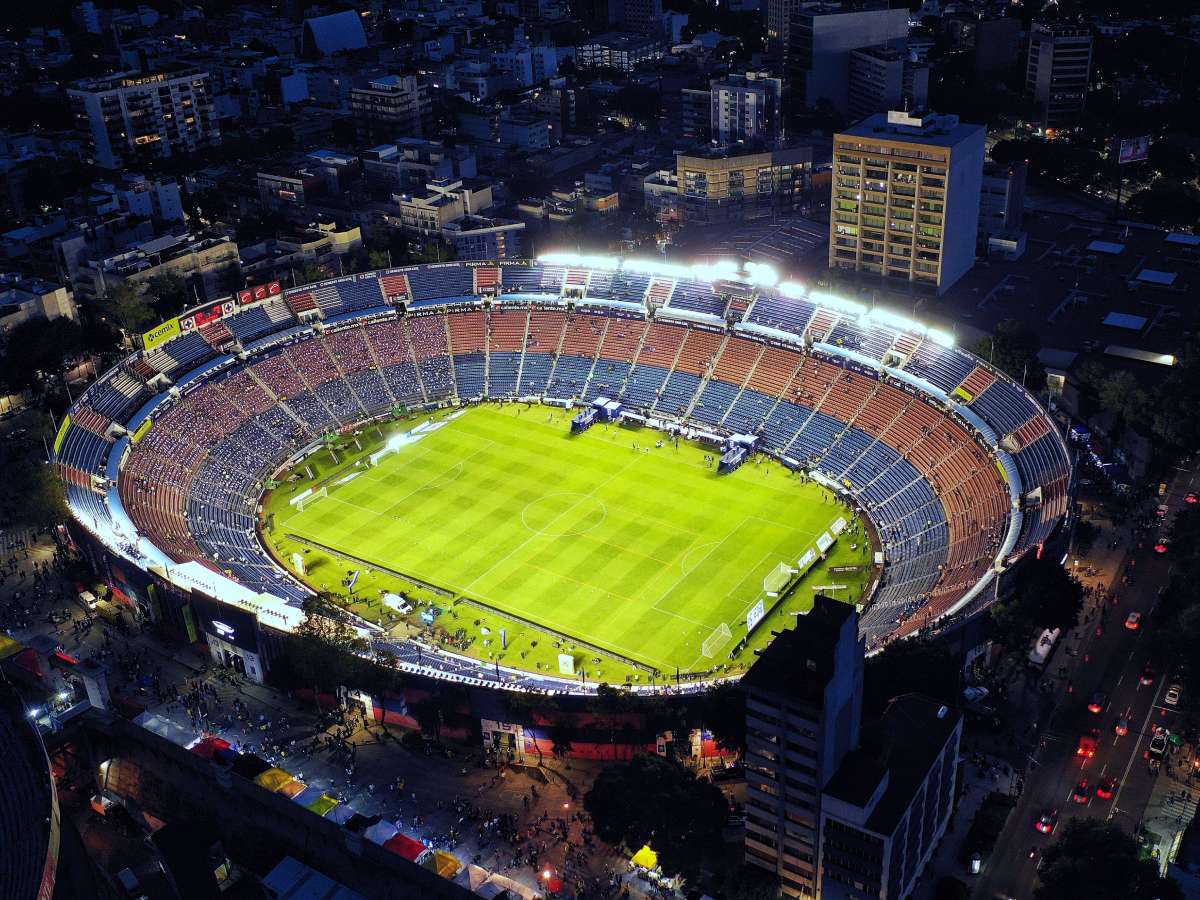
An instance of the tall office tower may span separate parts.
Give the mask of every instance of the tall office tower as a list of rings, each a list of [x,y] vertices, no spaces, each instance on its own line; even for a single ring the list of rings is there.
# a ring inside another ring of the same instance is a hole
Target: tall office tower
[[[784,70],[790,82],[790,95],[796,103],[813,109],[824,101],[839,113],[848,114],[850,58],[853,51],[868,47],[904,50],[907,42],[908,13],[906,8],[890,9],[884,4],[868,3],[832,5],[797,4],[792,16],[787,37],[787,57]]]
[[[956,282],[974,264],[986,135],[985,126],[961,123],[956,116],[894,111],[871,116],[834,137],[829,266],[866,272],[934,287],[940,294]]]
[[[747,773],[745,850],[747,863],[775,873],[786,897],[819,896],[818,857],[821,791],[858,743],[862,703],[864,646],[858,635],[858,617],[854,606],[817,595],[812,611],[798,618],[795,627],[780,633],[760,654],[741,682],[747,693]]]
[[[928,102],[929,67],[912,60],[906,51],[881,47],[870,47],[853,51],[850,55],[849,77],[847,89],[847,114],[856,121],[872,114],[895,109],[922,109]]]
[[[89,161],[100,168],[117,169],[143,161],[176,156],[220,143],[220,132],[209,91],[209,73],[198,69],[189,68],[147,75],[124,73],[78,82],[67,91],[78,127],[86,136]]]
[[[765,73],[748,72],[743,75],[734,75],[710,82],[710,132],[713,140],[722,146],[744,143],[775,143],[783,138],[781,107],[782,81]]]
[[[1031,29],[1026,71],[1026,93],[1034,102],[1036,121],[1044,127],[1057,128],[1074,125],[1080,120],[1085,104],[1091,67],[1093,38],[1090,28],[1076,25],[1035,23]]]

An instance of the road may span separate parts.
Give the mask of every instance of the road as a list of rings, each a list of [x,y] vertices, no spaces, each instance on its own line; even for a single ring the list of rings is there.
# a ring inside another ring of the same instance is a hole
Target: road
[[[1161,702],[1169,675],[1151,664],[1148,631],[1154,627],[1152,607],[1170,572],[1170,557],[1154,552],[1152,535],[1113,559],[1115,572],[1129,571],[1132,582],[1124,586],[1116,573],[1117,604],[1088,606],[1085,619],[1051,660],[1045,675],[1052,676],[1054,704],[1039,715],[1039,739],[1025,776],[1024,789],[975,886],[975,898],[1031,898],[1035,889],[1037,859],[1072,816],[1112,821],[1132,834],[1141,825],[1159,774],[1151,771],[1145,756],[1155,725],[1171,728],[1178,713]],[[1168,517],[1181,507],[1197,473],[1180,470],[1163,500],[1170,508]],[[1053,835],[1041,835],[1033,826],[1041,812],[1058,811],[1058,823]],[[1098,728],[1100,736],[1093,758],[1077,755],[1080,736]],[[1095,786],[1110,776],[1116,781],[1113,799],[1096,797]],[[1086,803],[1075,802],[1071,796],[1082,778],[1089,780]],[[1135,610],[1143,613],[1143,626],[1134,631],[1125,627],[1126,616]],[[1094,693],[1104,691],[1100,713],[1087,710]],[[1128,722],[1128,735],[1117,735],[1114,724],[1123,719]],[[1148,664],[1154,676],[1150,684],[1143,683]],[[1066,667],[1065,677],[1059,677],[1059,666]]]

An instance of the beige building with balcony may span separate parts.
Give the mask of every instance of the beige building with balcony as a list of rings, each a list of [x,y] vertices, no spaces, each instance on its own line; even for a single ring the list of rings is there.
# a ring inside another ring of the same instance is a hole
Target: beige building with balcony
[[[974,265],[985,149],[985,126],[960,123],[957,116],[895,111],[871,116],[834,137],[834,150],[829,258],[830,267],[874,274],[934,288],[940,295]]]

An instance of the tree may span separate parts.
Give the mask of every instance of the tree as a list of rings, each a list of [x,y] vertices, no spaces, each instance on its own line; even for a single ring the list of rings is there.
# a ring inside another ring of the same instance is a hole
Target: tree
[[[662,757],[638,754],[630,760],[609,767],[600,774],[584,798],[584,806],[592,816],[596,834],[611,844],[624,844],[631,852],[648,843],[658,854],[660,865],[670,874],[694,875],[720,853],[722,828],[727,814],[727,801],[719,788],[709,782],[699,780],[687,769]]]
[[[708,690],[704,695],[701,707],[701,720],[705,728],[711,731],[719,749],[732,753],[743,753],[746,747],[745,694],[739,685],[727,682],[716,685]]]
[[[1013,319],[1005,319],[998,323],[992,336],[981,338],[973,349],[976,354],[1003,371],[1030,390],[1036,392],[1044,386],[1046,381],[1045,369],[1037,358],[1040,345],[1037,334],[1021,322]]]
[[[552,752],[557,759],[565,759],[572,751],[572,741],[575,730],[569,719],[563,717],[555,720],[551,726],[549,734],[552,746]]]
[[[1196,161],[1191,152],[1184,144],[1169,140],[1156,140],[1149,146],[1148,163],[1157,173],[1164,177],[1184,181],[1193,181],[1197,174]]]
[[[615,744],[618,725],[625,714],[639,707],[639,700],[628,691],[613,687],[605,683],[601,683],[598,687],[596,695],[588,700],[588,709],[599,718],[607,722],[610,736],[610,743]]]
[[[1151,189],[1137,192],[1127,201],[1127,209],[1129,216],[1145,222],[1166,227],[1194,227],[1200,220],[1200,200],[1184,191],[1156,184]]]
[[[183,311],[189,304],[189,296],[185,279],[174,271],[153,276],[147,280],[143,294],[146,300],[153,305],[159,319],[166,319]]]
[[[15,326],[5,339],[0,358],[0,385],[13,392],[39,388],[41,375],[57,375],[62,371],[64,361],[78,353],[82,345],[82,333],[80,325],[75,321],[61,317],[53,319],[32,319]]]
[[[1165,900],[1182,900],[1184,894],[1173,879],[1159,877],[1155,861],[1140,858],[1139,847],[1133,838],[1116,826],[1096,820],[1072,818],[1065,827],[1059,839],[1045,850],[1034,900]]]
[[[1117,421],[1118,428],[1131,427],[1137,429],[1146,419],[1149,402],[1148,394],[1142,389],[1133,375],[1126,371],[1118,371],[1108,376],[1099,386],[1098,399],[1102,408],[1112,413]]]
[[[1004,602],[993,605],[991,609],[990,631],[992,638],[1010,650],[1021,649],[1030,641],[1034,630],[1061,628],[1067,630],[1076,626],[1083,606],[1083,588],[1063,567],[1047,556],[1026,560],[1016,577],[1011,595]]]
[[[287,654],[294,670],[303,683],[314,689],[314,701],[318,703],[321,690],[332,692],[343,685],[360,683],[367,662],[364,656],[370,646],[350,624],[336,602],[336,598],[327,592],[321,592],[305,600],[303,606],[304,618],[288,643]]]
[[[120,328],[128,334],[137,334],[156,321],[155,311],[136,284],[129,282],[122,282],[110,294],[106,307],[108,313],[116,322]]]

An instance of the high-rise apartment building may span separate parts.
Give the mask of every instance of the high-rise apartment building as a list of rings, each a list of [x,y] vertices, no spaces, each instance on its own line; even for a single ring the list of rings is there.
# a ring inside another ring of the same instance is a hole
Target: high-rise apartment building
[[[401,138],[422,136],[432,112],[432,104],[425,84],[415,75],[388,75],[370,80],[365,86],[355,87],[350,92],[350,105],[359,135],[362,139],[394,141]]]
[[[747,724],[745,853],[747,863],[776,874],[786,897],[820,896],[818,863],[822,790],[858,743],[862,706],[864,644],[858,636],[858,617],[854,606],[817,595],[812,611],[798,618],[795,627],[779,633],[741,680],[746,693]]]
[[[908,693],[892,700],[880,721],[863,727],[860,746],[848,755],[822,792],[819,855],[820,889],[817,895],[824,900],[889,900],[911,896],[917,881],[946,830],[953,807],[962,725],[962,715],[927,697]]]
[[[895,698],[879,720],[863,722],[864,644],[858,633],[859,617],[853,605],[817,595],[812,611],[798,618],[793,628],[779,632],[741,680],[746,694],[746,862],[776,875],[783,896],[843,900],[889,900],[908,897],[946,829],[953,806],[962,717],[935,701],[912,693]]]
[[[835,5],[795,4],[787,34],[785,71],[790,83],[790,94],[798,104],[812,108],[828,103],[836,112],[847,114],[849,101],[850,58],[853,51],[868,47],[903,50],[907,44],[908,8],[889,9],[886,3],[863,2]]]
[[[884,47],[870,47],[851,51],[847,91],[847,113],[855,121],[876,113],[897,109],[922,109],[928,103],[929,66],[914,61],[906,51]]]
[[[1036,23],[1031,27],[1026,72],[1026,93],[1033,100],[1035,120],[1044,127],[1059,128],[1075,125],[1083,114],[1090,75],[1093,38],[1090,27],[1077,25]]]
[[[722,146],[757,143],[769,144],[780,140],[783,135],[781,107],[782,81],[765,73],[749,72],[741,75],[733,75],[710,82],[710,132],[712,139]]]
[[[146,75],[125,73],[79,82],[67,90],[78,127],[86,136],[88,161],[101,168],[116,169],[147,160],[166,158],[194,151],[220,143],[220,133],[209,90],[209,72],[192,68]]]
[[[834,147],[829,266],[871,273],[933,287],[942,294],[974,264],[985,146],[985,126],[961,123],[956,116],[894,111],[871,116],[834,137]]]
[[[680,218],[687,224],[699,224],[748,220],[764,216],[794,212],[811,184],[812,154],[810,147],[797,147],[792,149],[734,155],[715,150],[707,154],[678,154],[676,158]]]
[[[1005,164],[989,162],[985,165],[982,180],[978,231],[980,244],[985,246],[989,237],[996,234],[1017,232],[1021,228],[1028,165],[1024,160]]]

